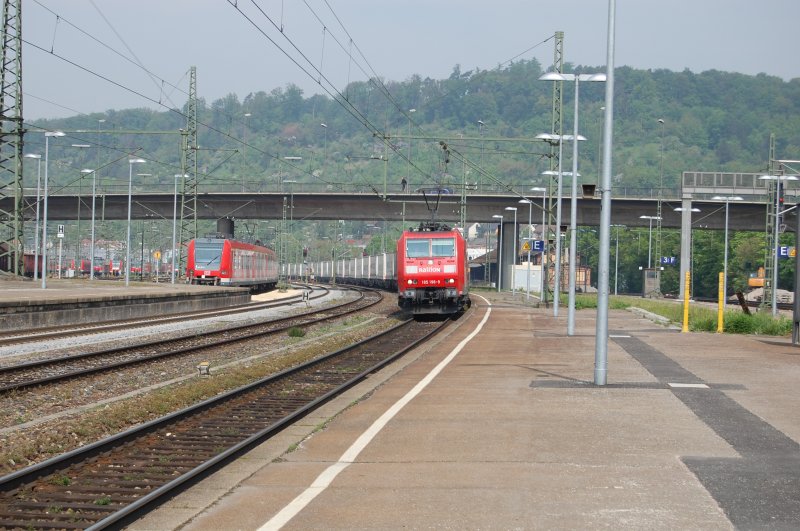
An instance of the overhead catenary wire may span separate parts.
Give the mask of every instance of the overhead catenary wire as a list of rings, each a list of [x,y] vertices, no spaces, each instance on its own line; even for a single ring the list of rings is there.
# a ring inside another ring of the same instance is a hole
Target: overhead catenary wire
[[[373,86],[404,116],[416,127],[419,128],[408,113],[394,98],[351,35],[329,3],[325,0],[326,5],[348,38],[348,46],[343,45],[330,28],[308,2],[304,1],[305,5],[323,27],[323,49],[321,53],[319,69],[315,66],[285,32],[284,17],[282,9],[280,23],[276,24],[257,4],[253,3],[259,10],[292,46],[310,67],[306,68],[264,32],[262,28],[239,8],[239,2],[230,3],[266,38],[291,60],[309,77],[316,80],[326,93],[360,123],[382,141],[392,151],[422,175],[429,173],[409,159],[401,149],[376,125],[363,113],[323,74],[325,53],[324,48],[325,39],[330,36],[349,58],[368,79],[368,83]],[[62,55],[55,53],[55,31],[50,54],[66,62],[155,104],[166,107],[160,99],[165,92],[163,87],[168,86],[185,94],[183,90],[146,69],[123,39],[115,32],[136,61],[132,60],[50,9],[42,5],[38,0],[33,0],[55,16],[57,21],[63,21],[117,55],[146,72],[153,81],[159,80],[159,100],[153,99],[135,90],[68,59]],[[282,164],[287,164],[277,155],[270,153],[205,123],[199,125],[272,158]],[[289,163],[298,171],[322,182],[328,182],[318,175]],[[506,61],[510,62],[553,38],[549,38]],[[44,48],[25,40],[26,44],[33,46],[48,54]],[[174,105],[169,110],[185,117]],[[360,59],[353,57],[353,48],[359,54]],[[103,16],[106,23],[110,25],[107,19]],[[362,60],[367,66],[363,67]],[[237,122],[243,121],[238,117]]]

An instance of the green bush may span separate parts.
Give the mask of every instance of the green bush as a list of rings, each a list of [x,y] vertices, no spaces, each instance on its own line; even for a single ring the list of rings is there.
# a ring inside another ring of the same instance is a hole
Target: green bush
[[[288,329],[288,333],[289,337],[303,337],[306,335],[306,331],[304,329],[296,327],[295,327]]]

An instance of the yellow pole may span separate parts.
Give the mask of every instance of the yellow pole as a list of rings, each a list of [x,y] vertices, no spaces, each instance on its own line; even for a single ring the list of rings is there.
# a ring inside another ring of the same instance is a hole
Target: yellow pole
[[[691,287],[690,280],[691,272],[686,270],[685,277],[683,319],[682,332],[689,332],[689,300],[691,295],[690,292]]]
[[[718,322],[717,333],[724,333],[724,314],[725,304],[724,281],[724,273],[720,271],[719,275],[718,290]]]

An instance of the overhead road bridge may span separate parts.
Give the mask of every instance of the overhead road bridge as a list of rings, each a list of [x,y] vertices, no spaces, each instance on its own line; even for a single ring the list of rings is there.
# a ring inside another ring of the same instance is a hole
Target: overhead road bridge
[[[285,198],[287,207],[294,206],[291,215],[295,220],[330,220],[339,219],[372,221],[377,220],[413,222],[430,219],[429,207],[437,200],[429,196],[427,204],[423,195],[417,193],[380,195],[373,193],[326,193],[295,191],[294,193],[210,192],[197,195],[197,219],[218,219],[228,217],[238,219],[282,219]],[[640,217],[656,215],[658,200],[653,198],[612,198],[612,223],[635,227],[647,227],[650,220]],[[472,194],[466,200],[468,222],[494,223],[492,216],[501,212],[508,206],[518,206],[522,195],[506,194]],[[152,193],[134,192],[132,198],[131,219],[173,219],[174,198],[172,193]],[[90,219],[92,196],[81,194],[55,194],[48,197],[48,219],[53,220]],[[729,230],[764,230],[766,216],[765,203],[761,197],[730,203]],[[690,207],[700,210],[692,215],[693,223],[709,229],[725,229],[724,201],[693,200]],[[96,199],[96,220],[127,220],[128,194],[97,194]],[[600,197],[582,197],[577,200],[577,224],[581,226],[595,226],[600,224]],[[456,224],[460,218],[460,195],[443,195],[439,200],[437,219]],[[681,212],[673,210],[684,205],[684,201],[676,198],[662,200],[662,227],[681,228]],[[33,220],[35,216],[35,194],[25,196],[25,220]],[[542,196],[527,195],[532,202],[533,221],[541,220]],[[562,200],[562,220],[570,219],[570,198],[566,195]],[[1,200],[0,208],[11,208]],[[525,222],[524,215],[520,213],[519,223]],[[181,199],[178,195],[178,213]]]

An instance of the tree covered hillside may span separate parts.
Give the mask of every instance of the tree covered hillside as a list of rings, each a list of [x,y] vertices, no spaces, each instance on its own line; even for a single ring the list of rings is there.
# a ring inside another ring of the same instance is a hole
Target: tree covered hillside
[[[246,182],[247,188],[258,189],[274,184],[286,167],[283,156],[303,157],[292,177],[300,182],[341,183],[381,183],[386,168],[390,184],[407,177],[412,186],[450,179],[460,184],[464,170],[452,161],[446,168],[438,139],[446,139],[451,150],[486,170],[467,169],[469,183],[483,180],[487,184],[524,185],[540,180],[539,173],[548,167],[548,146],[531,140],[536,134],[552,130],[552,83],[538,80],[543,71],[537,60],[517,62],[501,69],[463,71],[457,65],[448,79],[438,80],[416,76],[404,81],[354,82],[334,98],[318,95],[307,97],[295,86],[251,93],[242,99],[233,94],[208,104],[201,99],[198,105],[201,183]],[[788,82],[766,75],[751,76],[715,71],[701,73],[639,70],[626,67],[617,69],[615,85],[614,170],[615,185],[634,187],[658,186],[662,132],[664,143],[664,187],[677,188],[682,170],[758,172],[767,168],[769,134],[776,134],[778,158],[800,158],[800,78]],[[51,129],[84,130],[88,141],[101,118],[104,128],[150,131],[177,130],[187,124],[180,112],[131,109],[38,122],[34,125]],[[580,170],[586,182],[597,177],[605,83],[582,83],[581,88],[580,133],[588,138],[581,143]],[[142,155],[165,164],[163,174],[168,181],[179,167],[179,138],[160,135],[123,135],[98,137],[97,142],[108,148],[103,157],[113,161],[114,155],[142,146]],[[573,87],[565,82],[562,120],[564,134],[572,131]],[[66,166],[79,169],[93,162],[97,153],[72,153]],[[40,137],[32,126],[26,142],[41,143]],[[567,66],[567,71],[596,72],[602,69]],[[372,160],[389,157],[388,169]],[[388,149],[381,140],[384,134],[390,138]],[[202,89],[202,72],[197,85]]]

